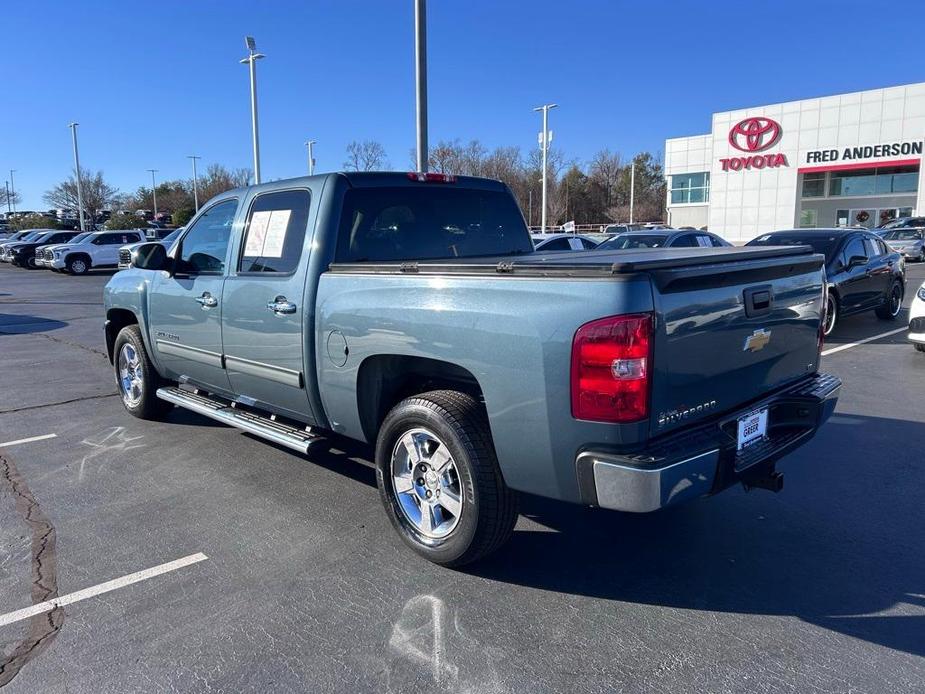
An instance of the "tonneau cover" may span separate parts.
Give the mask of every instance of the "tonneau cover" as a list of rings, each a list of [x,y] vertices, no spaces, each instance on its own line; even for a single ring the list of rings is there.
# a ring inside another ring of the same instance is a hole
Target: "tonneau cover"
[[[539,252],[516,256],[377,262],[331,263],[329,270],[336,273],[381,274],[399,274],[404,273],[441,275],[450,274],[510,274],[522,276],[600,277],[649,271],[711,265],[741,261],[791,258],[796,262],[815,262],[811,246],[790,246],[770,247],[753,247],[634,249],[613,251]]]

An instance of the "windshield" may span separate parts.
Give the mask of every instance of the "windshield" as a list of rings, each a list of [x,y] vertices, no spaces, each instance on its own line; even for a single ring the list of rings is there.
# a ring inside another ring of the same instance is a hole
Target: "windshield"
[[[180,228],[173,231],[167,235],[160,241],[164,246],[169,247],[178,237],[183,230],[183,228]]]
[[[424,185],[417,187],[354,188],[346,191],[335,261],[344,262],[416,260],[520,254],[533,252],[533,245],[522,216],[513,198],[506,192],[454,187],[450,184],[446,186]]]
[[[75,244],[79,243],[91,235],[91,232],[85,232],[75,236],[65,243]]]
[[[41,231],[34,231],[36,232],[31,232],[22,237],[20,240],[25,241],[31,241],[38,238],[47,232]]]
[[[827,263],[831,262],[837,251],[841,235],[812,234],[800,233],[776,233],[761,236],[748,242],[745,246],[782,246],[805,245],[811,246],[815,252],[824,255]]]
[[[909,218],[899,218],[883,224],[878,228],[885,229],[890,229],[898,227],[905,225],[909,222]]]
[[[922,231],[912,230],[894,230],[886,233],[882,236],[886,240],[906,240],[913,241],[921,239],[925,236]]]
[[[597,248],[599,250],[609,250],[643,248],[654,248],[663,247],[668,237],[666,234],[648,234],[633,233],[629,234],[621,234],[600,244]]]

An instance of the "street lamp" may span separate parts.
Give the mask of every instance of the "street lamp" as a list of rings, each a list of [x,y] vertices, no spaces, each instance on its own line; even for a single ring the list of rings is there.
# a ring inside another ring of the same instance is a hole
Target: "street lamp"
[[[314,174],[314,169],[315,161],[313,155],[313,147],[316,142],[315,140],[309,140],[305,142],[307,148],[308,166],[308,171],[310,176]]]
[[[261,180],[260,169],[258,126],[257,95],[256,94],[256,61],[266,56],[256,52],[255,39],[250,36],[245,36],[246,47],[249,52],[248,56],[240,61],[241,64],[249,64],[251,103],[252,129],[254,168],[254,176],[255,184],[260,184]]]
[[[11,194],[10,193],[10,188],[9,181],[5,181],[6,189],[6,196],[8,208],[8,216],[9,216],[11,212],[10,201]]]
[[[542,151],[542,188],[541,233],[545,233],[546,229],[547,211],[547,159],[549,144],[552,138],[552,134],[548,129],[548,111],[559,106],[556,104],[545,104],[532,110],[537,111],[542,111],[543,117],[543,130],[539,137],[539,140]]]
[[[190,158],[192,162],[193,178],[194,208],[197,213],[199,208],[198,193],[198,182],[196,161],[202,157],[194,155],[187,155],[187,158]]]
[[[10,189],[12,197],[12,209],[14,213],[16,211],[15,200],[15,194],[16,196],[15,188],[15,184],[13,175],[16,170],[12,169],[10,171]]]
[[[152,183],[153,207],[153,217],[156,222],[157,219],[157,207],[156,190],[155,173],[159,170],[155,169],[147,169],[151,173]]]
[[[426,9],[426,0],[415,0],[414,26],[415,30],[415,73],[416,95],[416,135],[417,171],[422,172],[428,172],[428,141],[427,102]]]
[[[86,231],[85,226],[81,173],[79,161],[77,135],[77,128],[79,124],[77,122],[73,122],[68,125],[72,131],[72,136],[74,160],[76,175],[79,221],[79,225],[81,232]]]

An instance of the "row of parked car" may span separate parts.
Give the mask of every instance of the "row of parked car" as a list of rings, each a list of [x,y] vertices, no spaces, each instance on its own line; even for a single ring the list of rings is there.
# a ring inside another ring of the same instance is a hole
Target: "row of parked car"
[[[824,333],[829,336],[843,317],[873,310],[878,318],[888,321],[896,320],[901,311],[906,289],[905,260],[925,261],[925,228],[901,228],[873,231],[862,228],[834,228],[829,229],[793,229],[764,234],[748,242],[745,246],[779,246],[808,245],[825,257],[828,289]],[[660,228],[631,231],[610,235],[589,234],[583,235],[558,233],[533,235],[535,250],[545,252],[570,251],[610,252],[637,249],[668,248],[721,248],[733,245],[720,237],[705,230]],[[918,291],[913,304],[910,326],[910,339],[921,352],[925,349],[925,284]]]
[[[179,230],[152,228],[148,229],[94,231],[84,232],[65,230],[40,229],[17,232],[0,241],[0,262],[7,262],[26,269],[46,269],[78,275],[84,275],[92,269],[122,267],[128,267],[131,245],[151,241],[166,242],[179,235]]]

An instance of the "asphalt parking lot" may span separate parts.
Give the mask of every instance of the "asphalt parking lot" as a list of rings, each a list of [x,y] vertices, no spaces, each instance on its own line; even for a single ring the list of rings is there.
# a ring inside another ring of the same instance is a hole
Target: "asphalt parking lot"
[[[512,541],[498,555],[461,573],[430,565],[404,549],[381,510],[367,451],[338,441],[307,459],[179,409],[164,423],[141,422],[123,412],[103,349],[101,292],[108,273],[76,277],[0,266],[0,683],[12,692],[237,691],[354,691],[925,692],[925,465],[925,355],[914,351],[901,332],[854,344],[902,327],[867,315],[844,319],[827,346],[822,366],[845,381],[837,413],[814,440],[782,462],[787,484],[782,493],[732,491],[655,515],[637,516],[565,506],[528,498]],[[10,613],[94,587],[69,605],[11,620]],[[925,276],[925,265],[910,265],[906,305]]]

